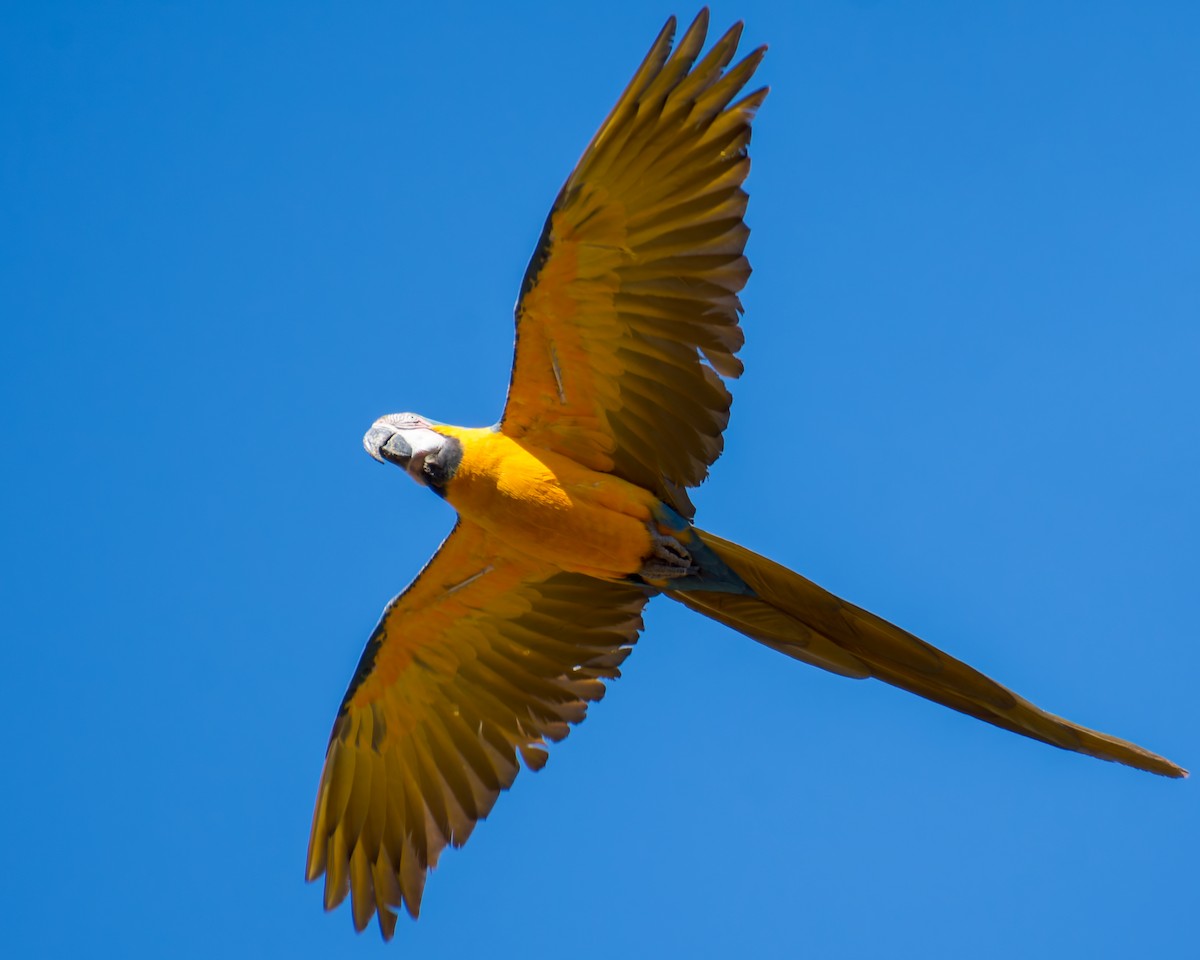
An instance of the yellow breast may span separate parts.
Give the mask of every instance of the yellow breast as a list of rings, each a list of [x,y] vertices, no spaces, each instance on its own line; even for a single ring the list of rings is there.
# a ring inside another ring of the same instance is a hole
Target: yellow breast
[[[648,527],[654,495],[613,475],[596,472],[553,452],[530,446],[490,429],[439,427],[439,431],[458,438],[463,446],[463,458],[446,490],[446,498],[464,518],[470,519],[517,550],[568,570],[608,579],[622,578],[636,572],[652,547]]]

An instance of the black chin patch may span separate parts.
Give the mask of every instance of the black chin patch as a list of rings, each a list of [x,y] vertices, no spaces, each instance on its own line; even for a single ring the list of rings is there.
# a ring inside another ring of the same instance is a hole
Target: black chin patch
[[[462,459],[462,444],[458,439],[451,437],[446,439],[437,452],[430,454],[425,460],[422,471],[426,484],[436,493],[444,498],[447,484],[453,477]]]

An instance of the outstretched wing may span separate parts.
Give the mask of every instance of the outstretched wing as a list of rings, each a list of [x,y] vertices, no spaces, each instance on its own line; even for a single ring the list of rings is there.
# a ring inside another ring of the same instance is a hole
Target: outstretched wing
[[[743,252],[749,231],[743,220],[748,198],[741,186],[749,170],[750,122],[768,92],[763,88],[732,104],[766,52],[761,47],[728,71],[742,28],[734,26],[696,63],[707,32],[708,11],[702,11],[671,54],[674,19],[669,20],[638,71],[560,191],[528,268],[516,310],[517,346],[502,430],[649,489],[686,517],[694,513],[685,488],[701,483],[721,449],[731,398],[720,376],[737,377],[743,368],[735,356],[742,343],[739,294],[751,271]]]
[[[351,894],[354,924],[360,932],[377,912],[383,937],[391,938],[401,906],[417,916],[426,875],[446,845],[460,846],[518,774],[518,753],[529,768],[538,769],[547,761],[546,741],[560,741],[585,716],[588,703],[604,696],[604,680],[615,678],[642,625],[640,612],[649,594],[645,588],[564,573],[535,561],[509,557],[479,528],[462,520],[414,582],[386,608],[368,643],[334,724],[317,797],[306,872],[310,882],[325,873],[325,907],[330,910]]]

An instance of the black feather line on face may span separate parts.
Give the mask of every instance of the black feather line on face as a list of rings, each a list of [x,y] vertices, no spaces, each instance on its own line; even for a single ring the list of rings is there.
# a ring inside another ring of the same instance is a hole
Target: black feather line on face
[[[425,483],[436,493],[444,498],[446,494],[446,486],[453,478],[461,462],[463,454],[462,443],[456,438],[449,436],[436,452],[427,457],[422,468],[422,473]]]

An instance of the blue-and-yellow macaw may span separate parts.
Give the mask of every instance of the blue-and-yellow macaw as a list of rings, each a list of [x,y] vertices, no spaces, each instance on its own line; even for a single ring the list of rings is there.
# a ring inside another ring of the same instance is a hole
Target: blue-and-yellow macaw
[[[525,275],[516,312],[516,356],[504,415],[497,427],[461,428],[406,413],[379,418],[363,439],[373,458],[395,464],[456,508],[459,522],[415,581],[388,605],[369,640],[334,723],[317,798],[307,863],[309,881],[324,873],[327,910],[351,894],[354,925],[361,931],[375,913],[384,937],[391,938],[401,907],[417,916],[426,875],[446,845],[461,845],[524,765],[539,770],[547,760],[547,741],[561,741],[616,676],[642,626],[641,609],[652,596],[662,594],[794,658],[851,678],[874,677],[1032,739],[1172,777],[1186,774],[1172,762],[1130,743],[1055,717],[925,642],[761,556],[694,526],[687,489],[701,483],[720,452],[732,397],[722,379],[740,376],[739,293],[751,272],[744,253],[750,123],[767,90],[737,98],[764,56],[761,47],[731,68],[741,28],[733,27],[699,60],[709,18],[703,10],[671,53],[674,19],[669,21],[559,193]]]

